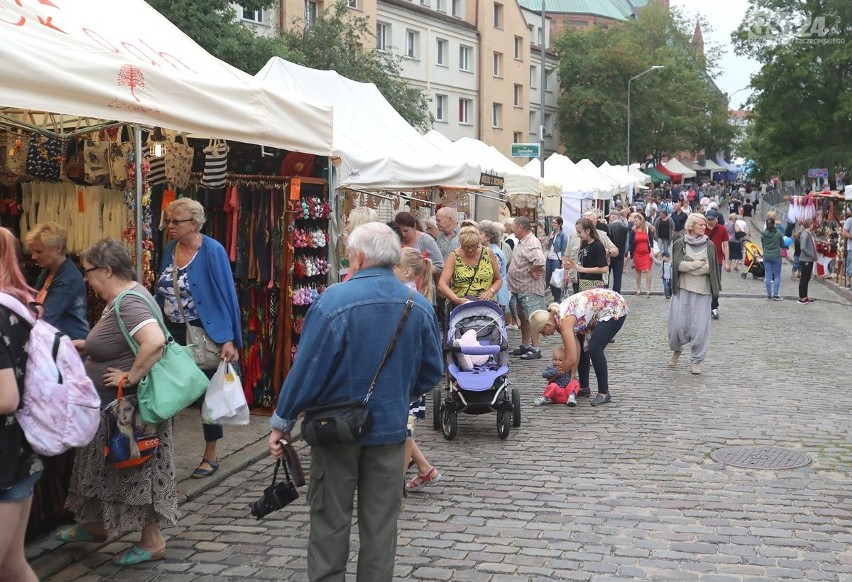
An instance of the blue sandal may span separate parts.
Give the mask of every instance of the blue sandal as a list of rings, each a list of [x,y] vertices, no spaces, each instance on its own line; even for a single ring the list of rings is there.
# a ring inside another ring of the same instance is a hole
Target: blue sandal
[[[219,461],[214,461],[203,457],[202,464],[206,463],[210,465],[211,469],[205,469],[200,466],[191,474],[191,477],[197,479],[209,477],[215,474],[219,467]]]
[[[108,537],[106,534],[94,534],[85,529],[82,525],[76,525],[71,527],[58,530],[54,534],[55,539],[65,543],[84,542],[102,543],[107,541]]]
[[[165,548],[154,553],[153,554],[141,548],[136,544],[124,552],[114,555],[112,559],[112,563],[118,566],[130,566],[149,561],[162,560],[165,558]]]

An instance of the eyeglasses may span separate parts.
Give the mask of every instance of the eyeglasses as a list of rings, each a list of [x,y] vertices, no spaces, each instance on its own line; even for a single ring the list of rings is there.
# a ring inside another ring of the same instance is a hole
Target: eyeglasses
[[[103,268],[102,266],[94,266],[96,267],[91,267],[87,269],[82,269],[82,273],[85,278],[90,272]]]
[[[163,221],[165,225],[174,224],[179,224],[181,223],[193,221],[195,219],[189,218],[187,219],[166,219]]]

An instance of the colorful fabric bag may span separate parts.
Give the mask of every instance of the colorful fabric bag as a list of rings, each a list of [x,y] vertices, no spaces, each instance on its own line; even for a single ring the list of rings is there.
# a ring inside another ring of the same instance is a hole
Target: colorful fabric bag
[[[167,145],[165,153],[165,166],[166,182],[180,189],[186,188],[189,184],[194,152],[193,148],[189,145],[185,133],[180,133],[183,143],[177,142],[177,138],[171,143]]]
[[[110,403],[104,410],[107,438],[104,447],[104,456],[107,464],[116,469],[123,469],[138,466],[146,462],[155,455],[160,443],[157,427],[144,423],[139,413],[138,400],[134,395],[124,396],[123,391],[125,380],[123,377],[119,384],[116,400]]]
[[[107,142],[99,141],[95,135],[93,139],[87,139],[84,143],[84,179],[87,184],[104,186],[110,183],[110,170],[107,149]]]
[[[35,178],[51,182],[58,182],[60,178],[63,147],[63,139],[39,136],[31,138],[27,152],[26,167],[26,173]]]

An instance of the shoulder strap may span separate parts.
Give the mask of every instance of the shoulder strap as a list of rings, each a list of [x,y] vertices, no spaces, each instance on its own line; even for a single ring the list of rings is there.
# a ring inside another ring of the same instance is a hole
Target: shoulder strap
[[[139,345],[130,335],[121,317],[120,310],[120,303],[122,298],[127,295],[132,295],[141,298],[151,309],[153,316],[157,321],[166,339],[167,343],[173,340],[171,335],[164,323],[158,307],[152,303],[150,299],[143,294],[134,290],[129,290],[121,293],[114,299],[113,306],[119,326],[128,344],[136,355]]]
[[[385,353],[373,377],[368,390],[363,401],[365,405],[369,400],[372,394],[379,375],[382,369],[386,363],[394,348],[399,335],[414,303],[413,298],[413,291],[409,289],[408,297],[402,314],[385,352]]]
[[[178,283],[179,271],[176,262],[176,245],[172,257],[173,288],[175,295],[175,301],[181,316],[185,323],[188,323],[184,311],[179,291]]]
[[[4,292],[0,292],[0,305],[2,305],[14,312],[32,326],[35,324],[36,319],[32,313],[30,313],[26,306],[16,298],[10,294]]]

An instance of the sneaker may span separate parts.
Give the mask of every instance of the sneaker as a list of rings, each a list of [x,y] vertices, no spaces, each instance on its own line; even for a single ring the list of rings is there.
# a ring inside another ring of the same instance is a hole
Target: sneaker
[[[577,405],[576,401],[576,397],[574,393],[570,394],[568,400],[566,404],[570,407],[574,407]]]
[[[591,393],[590,388],[586,387],[588,388],[581,388],[577,394],[577,396],[582,397],[590,397]]]
[[[711,315],[714,320],[718,320],[719,318],[719,310],[717,309],[712,309],[711,311]]]
[[[772,300],[777,301],[783,301],[783,298],[777,295],[772,297]]]
[[[808,296],[806,299],[808,303],[813,303],[817,301],[817,300]]]
[[[525,354],[521,355],[520,359],[525,360],[542,359],[542,354],[540,349],[530,348]]]
[[[513,350],[509,352],[510,355],[517,356],[521,356],[525,354],[531,350],[532,347],[522,344]]]
[[[534,401],[534,405],[537,406],[543,406],[543,405],[551,403],[552,401],[548,398],[542,395],[542,396],[537,397]]]
[[[506,325],[506,329],[509,330],[518,330],[519,328],[517,325],[513,324],[508,324],[510,325]]]
[[[691,373],[695,375],[697,375],[701,374],[700,365],[697,363],[692,363],[691,368]]]
[[[811,301],[808,300],[808,298],[799,298],[797,301],[797,303],[806,305],[807,304]]]
[[[597,406],[608,403],[612,400],[609,394],[603,394],[599,393],[591,400],[590,405],[593,406]]]
[[[766,300],[770,300],[773,298],[769,295],[767,295],[766,298]]]
[[[674,351],[668,363],[669,367],[673,367],[677,365],[681,352],[679,351]]]

